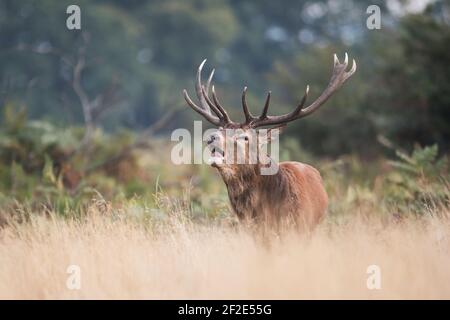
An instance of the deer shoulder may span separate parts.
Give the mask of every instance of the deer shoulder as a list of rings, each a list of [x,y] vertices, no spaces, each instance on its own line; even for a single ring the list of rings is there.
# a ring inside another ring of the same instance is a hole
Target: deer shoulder
[[[328,203],[328,197],[324,187],[322,178],[320,173],[317,169],[310,165],[299,162],[290,161],[280,162],[280,173],[285,176],[290,187],[289,194],[290,197],[289,202],[290,207],[287,211],[295,212],[298,218],[309,224],[314,224],[319,222],[325,216]]]

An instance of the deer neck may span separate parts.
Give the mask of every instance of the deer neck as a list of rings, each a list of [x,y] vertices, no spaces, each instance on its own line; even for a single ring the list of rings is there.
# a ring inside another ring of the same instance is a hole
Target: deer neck
[[[258,170],[257,166],[248,166],[243,170],[239,169],[233,172],[230,172],[226,170],[220,170],[221,176],[227,187],[229,193],[236,195],[244,193],[247,189],[257,187],[258,181]]]
[[[226,172],[225,170],[220,170],[222,178],[226,185],[230,201],[233,208],[239,217],[255,217],[261,209],[261,205],[270,197],[276,187],[279,186],[282,181],[282,177],[279,172],[273,175],[269,175],[265,176],[260,174],[260,168],[257,164],[252,166],[246,166],[244,170],[240,170],[233,173]]]

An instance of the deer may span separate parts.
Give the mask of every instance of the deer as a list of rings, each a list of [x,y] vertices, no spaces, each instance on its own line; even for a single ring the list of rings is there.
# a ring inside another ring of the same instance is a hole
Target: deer
[[[232,210],[237,216],[239,221],[243,221],[257,225],[267,225],[279,228],[283,226],[293,226],[308,230],[311,230],[323,220],[326,215],[328,206],[328,196],[321,175],[317,169],[308,164],[292,161],[276,163],[277,169],[276,174],[266,175],[261,174],[262,170],[273,160],[258,156],[256,163],[229,161],[228,157],[235,157],[249,150],[248,145],[254,142],[258,149],[268,144],[291,122],[309,116],[320,108],[356,71],[356,63],[353,58],[352,66],[348,72],[348,56],[346,52],[344,62],[340,62],[336,54],[334,54],[334,66],[329,84],[315,101],[305,107],[309,91],[308,85],[300,102],[294,110],[286,114],[275,116],[267,115],[271,97],[271,90],[268,93],[260,116],[254,116],[249,110],[246,99],[247,86],[242,91],[242,105],[245,121],[240,123],[232,121],[226,110],[219,101],[212,80],[214,73],[214,68],[204,85],[201,76],[206,59],[198,67],[195,85],[195,90],[199,105],[193,102],[185,88],[183,92],[183,96],[188,105],[216,128],[206,139],[207,147],[212,156],[211,166],[216,168],[226,186]],[[260,139],[254,132],[268,127],[266,138]],[[226,152],[229,147],[233,146],[233,152]]]

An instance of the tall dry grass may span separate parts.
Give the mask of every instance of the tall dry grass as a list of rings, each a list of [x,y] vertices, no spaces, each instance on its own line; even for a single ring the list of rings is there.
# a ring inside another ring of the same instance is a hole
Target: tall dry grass
[[[158,225],[137,223],[131,219],[107,216],[94,213],[81,220],[73,220],[51,217],[33,216],[28,223],[10,224],[0,231],[0,298],[55,299],[89,298],[102,299],[136,298],[141,299],[210,299],[214,298],[235,299],[311,299],[326,298],[413,299],[450,298],[450,221],[448,212],[441,210],[438,218],[430,212],[419,218],[410,218],[396,222],[384,220],[378,216],[349,216],[346,220],[326,221],[310,235],[287,234],[271,239],[270,243],[261,241],[243,228],[216,224],[195,224],[178,216]],[[369,290],[366,286],[368,265],[379,265],[381,272],[381,290]],[[69,265],[78,265],[81,269],[81,289],[69,290],[65,284],[69,276],[66,272]]]

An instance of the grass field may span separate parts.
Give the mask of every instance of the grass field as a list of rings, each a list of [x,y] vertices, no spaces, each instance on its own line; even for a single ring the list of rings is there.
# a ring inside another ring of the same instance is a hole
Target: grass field
[[[138,156],[138,170],[132,180],[123,180],[97,172],[85,178],[85,183],[75,190],[63,189],[46,165],[41,178],[25,176],[20,170],[15,170],[13,191],[0,191],[0,298],[53,299],[130,299],[206,299],[213,298],[236,299],[315,299],[324,298],[417,299],[450,299],[450,224],[448,168],[443,158],[438,160],[436,148],[421,149],[410,155],[400,153],[401,161],[394,162],[382,158],[377,162],[365,163],[354,157],[342,157],[336,160],[309,159],[321,171],[330,200],[327,218],[310,234],[300,234],[289,231],[263,238],[238,223],[230,210],[224,185],[215,171],[207,166],[176,166],[170,163],[170,151],[159,147],[159,152],[146,152]],[[381,289],[368,289],[367,282],[373,281],[372,265],[378,266]],[[289,159],[305,159],[305,153],[285,155]],[[19,193],[26,185],[30,193]],[[129,166],[125,166],[124,173],[130,175]]]
[[[350,219],[327,220],[311,234],[303,235],[288,233],[280,237],[272,237],[270,242],[260,240],[244,228],[231,225],[193,223],[180,214],[158,224],[144,224],[122,217],[101,213],[94,209],[86,219],[76,220],[37,216],[25,224],[11,224],[1,232],[0,249],[0,298],[55,299],[87,298],[104,299],[197,299],[223,298],[228,299],[310,299],[327,298],[413,299],[450,298],[450,220],[448,211],[430,212],[419,218],[410,218],[399,221],[391,221],[370,216],[354,216]],[[381,289],[369,290],[367,286],[369,265],[379,265],[381,278]],[[66,269],[72,264],[80,267],[80,290],[71,290],[65,285],[70,276]]]

